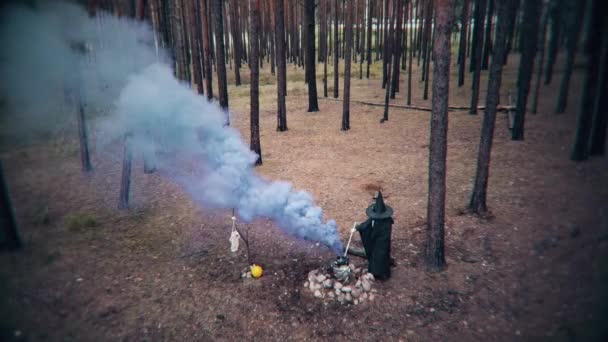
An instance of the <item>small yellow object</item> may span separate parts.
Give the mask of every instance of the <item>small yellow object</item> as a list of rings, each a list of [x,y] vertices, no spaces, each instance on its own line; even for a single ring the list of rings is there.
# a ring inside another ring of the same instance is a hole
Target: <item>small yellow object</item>
[[[254,264],[250,266],[250,268],[251,274],[253,278],[259,278],[262,276],[263,272],[263,270],[261,266]]]

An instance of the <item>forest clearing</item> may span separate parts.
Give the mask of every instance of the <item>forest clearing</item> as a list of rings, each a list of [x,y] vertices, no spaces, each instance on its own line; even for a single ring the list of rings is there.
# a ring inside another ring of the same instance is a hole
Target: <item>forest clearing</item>
[[[1,89],[0,152],[1,218],[0,291],[0,339],[4,341],[377,341],[604,341],[608,335],[608,160],[605,155],[607,49],[608,26],[600,20],[606,6],[599,1],[481,0],[303,0],[174,0],[45,2],[3,7],[0,35],[14,51],[2,50],[0,65],[7,76]],[[377,199],[382,196],[393,221],[389,243],[390,277],[381,278],[372,267],[373,250],[363,240],[363,221],[381,222]],[[362,295],[353,299],[349,290],[340,292],[334,261],[348,249],[349,244],[368,256],[349,254],[348,271],[361,277],[341,281]],[[490,17],[477,34],[477,49],[465,52],[476,34],[462,36],[475,14],[483,18]],[[317,283],[331,282],[319,295],[312,286],[311,271],[328,272]],[[493,47],[483,70],[483,31],[490,32]],[[572,39],[575,11],[585,12],[585,23]],[[276,38],[277,18],[284,19],[285,42]],[[564,75],[568,75],[567,103],[562,103]],[[536,10],[536,28],[524,19]],[[224,22],[211,12],[223,7]],[[575,6],[576,11],[559,10],[558,6]],[[259,275],[253,274],[252,263],[261,267]],[[310,26],[315,40],[305,39]],[[521,70],[527,58],[533,68]],[[484,163],[480,145],[488,148]],[[339,52],[335,39],[346,44]],[[238,246],[231,240],[236,227]],[[368,276],[371,290],[362,288]]]

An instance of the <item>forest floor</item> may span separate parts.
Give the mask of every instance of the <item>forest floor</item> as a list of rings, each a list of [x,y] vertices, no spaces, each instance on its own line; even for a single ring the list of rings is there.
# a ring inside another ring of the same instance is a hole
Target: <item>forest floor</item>
[[[376,284],[377,299],[358,305],[325,304],[302,287],[310,270],[329,264],[335,257],[327,249],[283,235],[272,223],[263,219],[242,227],[250,232],[252,260],[264,267],[265,275],[257,280],[239,278],[247,263],[244,247],[234,256],[229,250],[230,211],[199,208],[179,187],[154,174],[144,176],[141,161],[135,161],[132,185],[133,209],[123,213],[116,209],[120,177],[120,158],[106,158],[93,152],[94,174],[81,174],[75,134],[58,136],[50,142],[20,147],[2,155],[26,249],[0,256],[0,340],[61,341],[312,340],[495,341],[526,340],[574,341],[599,340],[608,333],[608,265],[608,158],[598,158],[576,164],[569,159],[579,101],[581,73],[574,74],[567,114],[553,115],[563,60],[559,60],[553,84],[542,88],[538,114],[527,114],[525,141],[510,141],[504,112],[498,114],[487,203],[493,215],[482,219],[464,213],[474,176],[482,113],[449,112],[446,250],[448,268],[443,273],[427,273],[421,259],[425,230],[430,112],[391,108],[389,122],[379,123],[384,108],[352,103],[350,132],[340,132],[342,102],[323,99],[323,82],[318,78],[319,112],[307,113],[307,93],[302,70],[288,64],[288,132],[276,132],[276,87],[266,62],[261,77],[261,139],[264,165],[256,169],[267,178],[292,182],[298,188],[311,192],[327,217],[336,219],[343,239],[354,221],[362,221],[375,189],[381,188],[394,213],[392,254],[396,261],[391,280]],[[249,141],[249,87],[229,87],[233,123]],[[384,99],[378,63],[374,64],[371,80],[352,79],[352,99],[381,103]],[[456,67],[452,68],[450,105],[469,105],[471,73],[462,88],[456,87]],[[518,60],[514,55],[504,73],[502,104],[507,103],[507,90],[514,88]],[[419,68],[414,64],[413,104],[430,107],[430,100],[423,100]],[[401,74],[401,91],[392,103],[405,104],[408,74]],[[484,104],[487,72],[483,72],[480,103]],[[365,265],[365,260],[351,257],[356,265]],[[241,69],[246,84],[248,70]],[[352,73],[358,77],[358,64]]]

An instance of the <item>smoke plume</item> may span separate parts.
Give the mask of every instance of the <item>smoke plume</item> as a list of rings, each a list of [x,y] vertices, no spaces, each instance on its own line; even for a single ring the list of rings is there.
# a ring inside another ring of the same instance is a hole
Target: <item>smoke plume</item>
[[[224,126],[225,115],[218,105],[210,102],[174,77],[170,60],[165,52],[158,49],[158,43],[151,29],[147,24],[98,12],[97,18],[89,18],[85,10],[72,3],[44,1],[33,8],[11,6],[4,8],[0,20],[0,71],[3,76],[0,86],[0,92],[8,114],[7,121],[12,132],[40,132],[75,118],[72,110],[66,110],[65,93],[80,93],[88,114],[101,112],[88,124],[94,128],[98,150],[111,151],[110,144],[125,140],[135,157],[144,157],[155,165],[161,175],[180,185],[200,206],[216,208],[235,208],[240,217],[247,221],[262,217],[270,218],[287,233],[300,238],[320,242],[337,252],[342,249],[335,221],[324,221],[322,209],[314,204],[312,196],[307,192],[295,190],[290,183],[266,180],[255,172],[253,167],[256,157],[243,141],[237,130]]]

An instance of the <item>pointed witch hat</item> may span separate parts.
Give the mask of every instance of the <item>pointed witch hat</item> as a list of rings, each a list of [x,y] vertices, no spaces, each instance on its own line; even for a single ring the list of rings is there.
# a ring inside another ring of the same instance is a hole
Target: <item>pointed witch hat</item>
[[[369,206],[366,210],[367,216],[373,219],[383,219],[390,218],[393,213],[393,209],[389,206],[385,204],[381,192],[378,192],[375,203]]]

